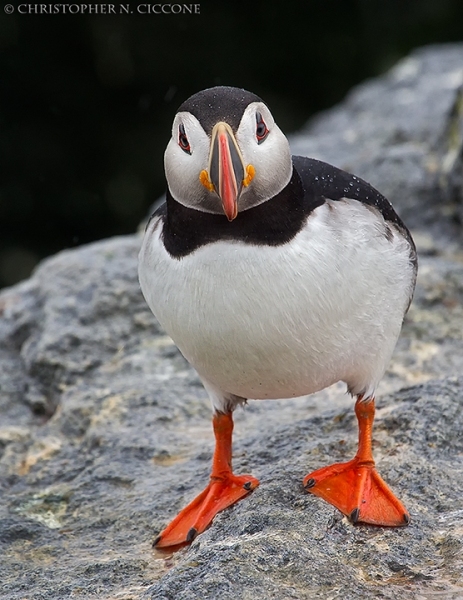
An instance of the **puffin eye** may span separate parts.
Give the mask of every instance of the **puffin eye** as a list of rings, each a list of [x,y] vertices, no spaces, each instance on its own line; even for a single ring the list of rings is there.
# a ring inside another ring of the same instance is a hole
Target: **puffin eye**
[[[180,123],[179,128],[179,134],[178,143],[182,150],[191,155],[191,151],[190,144],[186,135],[184,125]]]
[[[269,133],[269,131],[262,117],[261,113],[257,112],[256,113],[256,136],[258,143],[259,144],[263,142],[265,140]]]

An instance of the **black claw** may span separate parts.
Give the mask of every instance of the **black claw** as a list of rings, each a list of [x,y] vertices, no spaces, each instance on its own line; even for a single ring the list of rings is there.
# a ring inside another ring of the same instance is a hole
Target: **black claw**
[[[309,489],[315,486],[316,480],[314,478],[310,478],[305,485],[305,489]]]
[[[161,539],[161,536],[160,535],[156,537],[152,544],[153,548],[154,547],[158,544]]]
[[[186,541],[188,542],[192,542],[195,538],[198,532],[197,531],[193,526],[188,532],[186,537]]]
[[[358,520],[360,515],[360,511],[359,508],[355,508],[350,514],[350,519],[353,524],[357,523]]]
[[[410,522],[410,516],[408,514],[404,514],[403,517],[404,523],[408,525]]]
[[[250,481],[248,482],[246,482],[243,486],[244,489],[249,491],[250,489],[251,491],[252,482]]]

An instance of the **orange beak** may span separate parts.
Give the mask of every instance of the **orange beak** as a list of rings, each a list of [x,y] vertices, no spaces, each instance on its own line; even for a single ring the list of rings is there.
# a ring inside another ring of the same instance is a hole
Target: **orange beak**
[[[235,219],[238,213],[238,199],[241,193],[246,172],[241,154],[234,135],[229,125],[223,122],[219,122],[213,128],[211,140],[211,150],[209,160],[209,169],[210,179],[215,191],[220,198],[222,202],[224,212],[230,222]]]

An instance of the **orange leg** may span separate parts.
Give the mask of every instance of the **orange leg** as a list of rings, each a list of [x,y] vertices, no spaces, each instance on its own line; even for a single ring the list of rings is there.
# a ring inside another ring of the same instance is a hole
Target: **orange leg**
[[[374,399],[363,401],[362,397],[358,397],[355,407],[359,428],[359,441],[357,454],[352,460],[346,463],[338,463],[319,469],[305,477],[303,483],[307,491],[324,499],[350,518],[353,523],[360,522],[383,526],[402,526],[408,524],[410,519],[408,512],[377,472],[372,454],[372,432],[375,410]]]
[[[203,532],[210,524],[217,513],[233,504],[245,496],[259,485],[259,481],[250,475],[237,476],[233,474],[231,467],[233,421],[232,414],[215,413],[213,419],[213,426],[216,442],[211,475],[209,485],[189,504],[181,511],[156,539],[153,544],[156,548],[163,548],[191,542],[198,534]]]

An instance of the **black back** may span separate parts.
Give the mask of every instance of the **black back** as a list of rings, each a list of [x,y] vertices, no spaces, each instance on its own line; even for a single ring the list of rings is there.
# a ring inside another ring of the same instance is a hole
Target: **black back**
[[[294,156],[293,160],[294,166],[298,171],[304,185],[306,196],[310,197],[311,210],[328,199],[336,201],[345,198],[357,200],[375,208],[380,212],[385,220],[406,229],[404,224],[395,211],[391,203],[370,184],[358,177],[324,162],[304,157]]]

